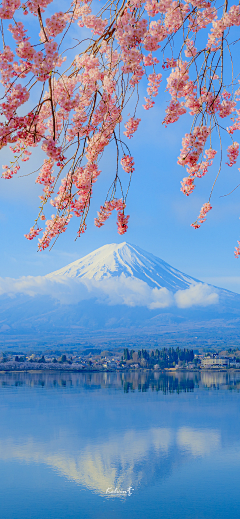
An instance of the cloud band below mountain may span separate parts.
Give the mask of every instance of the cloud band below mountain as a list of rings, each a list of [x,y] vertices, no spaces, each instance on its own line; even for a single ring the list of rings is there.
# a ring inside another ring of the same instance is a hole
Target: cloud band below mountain
[[[121,276],[108,278],[99,281],[99,280],[84,278],[71,278],[64,276],[52,279],[48,277],[33,276],[25,276],[18,279],[8,278],[0,278],[0,296],[5,296],[14,297],[19,294],[23,294],[33,297],[41,295],[49,296],[63,304],[75,304],[83,300],[94,298],[109,305],[126,305],[131,307],[140,306],[148,307],[150,309],[162,309],[174,306],[181,308],[188,308],[197,306],[206,307],[206,306],[218,304],[219,300],[219,295],[217,289],[206,284],[202,283],[191,284],[186,290],[179,290],[174,293],[166,288],[152,288],[147,283],[132,276],[128,277],[122,274]]]

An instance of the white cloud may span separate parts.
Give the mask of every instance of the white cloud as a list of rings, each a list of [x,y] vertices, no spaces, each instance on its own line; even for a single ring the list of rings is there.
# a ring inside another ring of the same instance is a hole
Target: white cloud
[[[0,278],[0,295],[7,295],[14,298],[18,294],[24,294],[33,297],[37,295],[47,295],[63,304],[75,304],[81,300],[83,300],[92,297],[83,283],[79,283],[72,279],[59,277],[57,281],[50,280],[43,276],[24,276],[18,279],[8,278]]]
[[[218,303],[219,297],[215,289],[207,285],[200,283],[192,286],[185,290],[179,290],[174,294],[166,288],[150,288],[147,283],[134,277],[127,277],[122,275],[119,277],[113,277],[102,280],[88,279],[84,278],[78,279],[64,276],[52,279],[42,276],[25,276],[18,279],[8,278],[0,278],[0,295],[7,295],[14,298],[17,294],[25,294],[32,297],[39,295],[45,295],[49,296],[63,304],[75,304],[80,301],[95,297],[99,302],[103,302],[109,305],[114,305],[123,304],[131,307],[140,306],[148,307],[149,309],[166,308],[173,306],[181,308],[187,308],[198,305],[201,306],[206,306]]]
[[[151,290],[151,294],[152,302],[148,305],[150,309],[163,308],[171,306],[174,304],[174,297],[172,292],[165,288],[157,289],[159,288],[155,288]]]
[[[200,283],[196,283],[195,285],[191,285],[187,290],[181,290],[177,291],[174,297],[177,305],[180,308],[188,308],[194,306],[208,306],[213,304],[217,304],[219,301],[219,296],[216,289],[206,284]]]
[[[146,306],[150,308],[163,308],[171,306],[174,302],[172,293],[165,288],[158,289],[149,287],[147,283],[134,277],[127,277],[122,275],[119,277],[114,277],[100,281],[92,280],[86,280],[85,282],[89,290],[97,291],[100,298],[102,299],[104,292],[104,297],[107,303],[111,305],[120,304],[124,304],[128,306]]]

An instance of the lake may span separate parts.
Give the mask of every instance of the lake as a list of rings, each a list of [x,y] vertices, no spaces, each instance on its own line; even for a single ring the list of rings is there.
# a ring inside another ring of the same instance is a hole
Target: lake
[[[239,480],[240,466],[240,373],[215,372],[195,373],[175,373],[166,375],[162,373],[44,373],[0,373],[0,514],[3,519],[110,519],[225,519],[239,516],[240,504]]]

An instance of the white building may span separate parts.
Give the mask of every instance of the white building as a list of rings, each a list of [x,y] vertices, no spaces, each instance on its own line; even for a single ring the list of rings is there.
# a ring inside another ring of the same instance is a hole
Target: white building
[[[201,362],[201,367],[206,368],[225,368],[229,367],[229,359],[227,358],[221,358],[215,357],[213,358],[209,357],[205,357],[207,358],[203,358]]]

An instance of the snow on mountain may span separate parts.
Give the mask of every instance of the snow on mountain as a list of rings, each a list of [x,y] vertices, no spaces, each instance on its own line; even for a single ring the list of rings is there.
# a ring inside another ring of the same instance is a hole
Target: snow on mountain
[[[200,281],[187,275],[172,267],[166,262],[134,245],[124,242],[120,244],[108,244],[96,250],[82,258],[58,270],[47,275],[46,278],[53,280],[61,277],[89,279],[89,280],[102,281],[117,277],[127,278],[133,277],[145,282],[149,286],[153,288],[166,288],[174,292],[187,289],[194,284],[194,285]]]
[[[218,305],[220,297],[229,298],[230,292],[224,291],[203,283],[179,271],[160,259],[136,246],[124,243],[106,245],[61,269],[42,277],[24,277],[18,280],[10,279],[0,281],[0,293],[12,296],[19,294],[25,294],[32,297],[41,295],[45,295],[63,304],[75,304],[86,299],[95,299],[99,302],[109,305],[125,305],[129,307],[145,307],[152,310],[157,308],[162,309],[176,306],[180,308],[189,308],[194,306],[203,307],[211,305]]]
[[[148,338],[155,341],[160,337],[171,337],[170,341],[185,340],[188,336],[190,341],[201,334],[204,340],[211,338],[213,344],[219,344],[224,337],[233,337],[239,341],[240,307],[240,295],[208,285],[181,272],[160,259],[136,246],[124,243],[106,245],[61,269],[44,276],[26,276],[19,279],[0,279],[0,344],[34,344],[110,344],[117,345],[117,339],[121,344],[129,344],[129,337],[138,337],[139,345]]]

